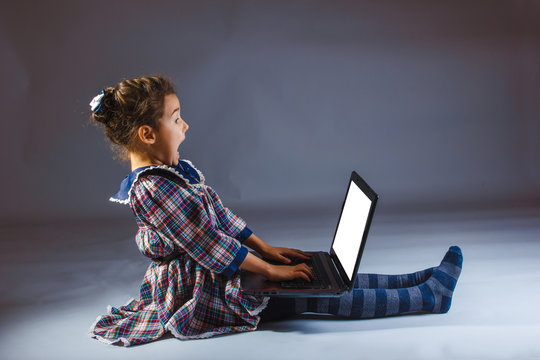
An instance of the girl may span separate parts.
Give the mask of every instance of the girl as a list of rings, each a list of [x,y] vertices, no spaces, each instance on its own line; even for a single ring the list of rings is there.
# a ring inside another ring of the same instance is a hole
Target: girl
[[[449,310],[453,291],[461,271],[462,257],[460,249],[454,246],[449,249],[439,266],[411,274],[397,275],[358,274],[354,290],[338,298],[298,299],[257,297],[244,295],[240,290],[239,268],[262,274],[270,280],[277,281],[301,278],[310,281],[314,275],[306,264],[288,265],[292,258],[309,259],[310,255],[296,249],[268,246],[248,228],[245,221],[223,205],[217,193],[206,184],[203,174],[188,160],[180,159],[178,148],[185,138],[189,126],[182,118],[180,104],[171,82],[160,75],[126,80],[104,90],[91,101],[92,118],[103,125],[107,136],[124,158],[130,160],[132,172],[121,182],[119,192],[109,200],[131,206],[139,228],[135,238],[140,251],[151,260],[140,289],[140,300],[132,300],[119,308],[111,307],[107,315],[100,316],[90,329],[90,336],[107,343],[119,343],[126,346],[148,342],[160,338],[167,330],[180,339],[203,338],[225,333],[255,330],[259,322],[280,319],[304,312],[328,313],[357,319],[425,312],[444,313]],[[263,259],[248,252],[246,246],[257,251]],[[278,261],[284,265],[272,265],[262,259]]]

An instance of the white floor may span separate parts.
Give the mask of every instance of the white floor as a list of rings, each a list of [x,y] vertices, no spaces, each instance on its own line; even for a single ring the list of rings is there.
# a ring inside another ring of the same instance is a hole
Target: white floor
[[[540,358],[540,211],[536,210],[507,211],[379,217],[375,219],[359,272],[405,273],[436,265],[450,245],[460,245],[464,255],[464,266],[449,313],[441,315],[417,315],[368,320],[337,320],[323,316],[306,315],[294,320],[263,324],[258,331],[193,341],[181,341],[171,337],[144,345],[129,348],[107,345],[87,337],[87,330],[98,315],[105,313],[107,305],[121,305],[131,297],[135,297],[148,261],[138,253],[133,240],[135,226],[131,219],[126,223],[99,222],[94,224],[73,223],[1,228],[1,266],[0,359],[146,359],[155,358],[208,359],[264,359],[297,358],[300,351],[315,358],[358,359],[519,359]],[[251,219],[248,224],[264,240],[273,245],[279,244],[311,250],[325,248],[334,231],[336,218],[320,216],[316,217],[265,220]]]

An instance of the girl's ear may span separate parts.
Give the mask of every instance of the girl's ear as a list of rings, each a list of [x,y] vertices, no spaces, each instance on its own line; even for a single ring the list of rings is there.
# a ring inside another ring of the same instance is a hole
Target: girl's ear
[[[145,144],[151,144],[155,143],[156,139],[156,135],[153,128],[147,125],[143,125],[139,127],[137,134],[139,139]]]

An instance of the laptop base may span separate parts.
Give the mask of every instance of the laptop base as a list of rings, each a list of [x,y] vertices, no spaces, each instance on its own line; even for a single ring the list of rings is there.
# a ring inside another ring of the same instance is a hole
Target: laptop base
[[[324,263],[323,266],[327,268],[327,272],[329,272],[330,287],[322,289],[306,288],[297,288],[283,287],[280,282],[275,282],[269,281],[262,275],[250,272],[245,270],[241,270],[242,293],[247,295],[279,297],[338,297],[347,291],[343,284],[336,277],[335,270],[330,269],[329,265]],[[324,256],[329,258],[328,253],[320,252]],[[315,252],[311,252],[310,253],[315,254]]]

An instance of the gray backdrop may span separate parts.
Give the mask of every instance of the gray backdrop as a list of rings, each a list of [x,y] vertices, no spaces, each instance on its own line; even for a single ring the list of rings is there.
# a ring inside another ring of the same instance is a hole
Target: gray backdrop
[[[540,250],[540,1],[419,0],[297,1],[291,0],[251,1],[48,1],[0,0],[1,211],[0,215],[0,359],[122,359],[177,358],[228,359],[288,359],[303,343],[308,357],[346,359],[358,358],[397,359],[405,352],[418,359],[517,359],[539,357],[540,299],[538,261]],[[359,172],[381,196],[359,270],[364,273],[403,274],[436,265],[450,244],[463,248],[465,266],[448,315],[407,316],[358,322],[313,316],[262,325],[257,332],[196,342],[161,341],[124,351],[87,338],[88,326],[111,305],[116,307],[137,296],[149,259],[141,255],[134,243],[136,224],[128,207],[107,202],[129,170],[129,164],[115,161],[101,129],[90,124],[89,102],[101,89],[125,78],[160,73],[169,76],[176,84],[185,120],[191,125],[180,151],[182,157],[192,160],[223,199],[268,244],[312,250],[328,249],[351,170]]]
[[[540,1],[254,1],[93,1],[3,2],[0,6],[0,34],[2,134],[2,222],[64,218],[125,217],[127,209],[107,201],[129,170],[129,164],[115,161],[101,130],[89,124],[89,101],[103,88],[126,78],[157,73],[168,75],[176,84],[185,120],[191,125],[180,151],[181,157],[191,159],[227,204],[249,218],[249,210],[328,209],[333,212],[341,203],[351,169],[360,173],[381,196],[379,212],[394,212],[538,205],[540,196],[540,123]]]

